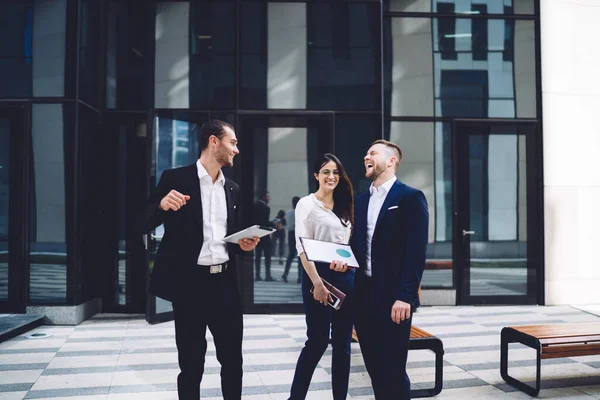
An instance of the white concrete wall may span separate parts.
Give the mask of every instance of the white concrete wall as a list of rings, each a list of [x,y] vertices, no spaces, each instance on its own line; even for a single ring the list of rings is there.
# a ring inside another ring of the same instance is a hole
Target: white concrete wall
[[[32,54],[33,97],[56,97],[64,96],[65,68],[66,24],[66,0],[35,0],[33,9]]]
[[[156,6],[155,55],[155,108],[189,108],[189,28],[190,6],[189,2],[178,2],[170,3],[158,2]]]
[[[543,97],[545,236],[545,299],[547,304],[581,304],[600,303],[600,258],[597,251],[600,238],[600,159],[600,128],[597,115],[600,108],[600,49],[597,40],[600,35],[600,3],[596,0],[542,0],[541,5],[542,82]]]

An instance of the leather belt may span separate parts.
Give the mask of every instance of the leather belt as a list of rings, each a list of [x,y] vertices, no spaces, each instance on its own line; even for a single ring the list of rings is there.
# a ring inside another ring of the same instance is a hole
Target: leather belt
[[[221,273],[226,271],[228,266],[228,262],[226,262],[221,264],[215,265],[205,266],[207,265],[198,265],[203,268],[208,268],[208,272],[211,274],[216,274]]]

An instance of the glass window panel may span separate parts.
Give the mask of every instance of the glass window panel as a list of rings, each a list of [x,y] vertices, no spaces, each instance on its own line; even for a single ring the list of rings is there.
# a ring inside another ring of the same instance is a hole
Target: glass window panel
[[[154,48],[155,44],[154,29],[155,10],[153,5],[145,1],[135,2],[110,2],[107,6],[106,101],[107,108],[117,108],[134,110],[139,109],[147,109],[153,105],[154,86],[148,83],[153,81],[154,71]]]
[[[73,120],[72,105],[48,104],[34,104],[32,108],[31,175],[30,202],[30,280],[29,299],[31,304],[60,304],[66,302],[66,270],[67,262],[66,227],[66,184],[65,142],[71,128],[70,124]]]
[[[508,21],[502,20],[446,18],[387,18],[384,27],[384,98],[386,115],[399,116],[424,116],[490,118],[498,117],[509,118],[536,118],[536,95],[535,22],[528,20]]]
[[[379,84],[379,24],[379,5],[375,3],[345,3],[341,2],[297,3],[272,3],[248,1],[241,4],[241,20],[240,101],[243,109],[331,109],[376,110],[380,105]]]
[[[434,112],[434,71],[431,47],[432,43],[432,20],[423,18],[393,18],[384,26],[384,81],[385,91],[384,95],[386,115],[413,115],[432,116]]]
[[[0,46],[0,97],[24,97],[63,96],[65,92],[65,60],[67,0],[32,0],[19,2],[15,1],[6,1],[0,2],[0,23],[8,40],[3,40]]]
[[[4,301],[8,299],[8,279],[9,233],[8,229],[9,223],[9,215],[10,175],[10,160],[9,143],[11,132],[11,124],[10,119],[2,117],[0,120],[0,301]]]
[[[381,98],[379,89],[380,69],[380,16],[379,3],[344,3],[340,2],[322,3],[307,3],[308,46],[307,53],[307,79],[308,89],[307,98],[308,108],[315,109],[364,110],[374,110],[380,107]]]
[[[190,108],[189,82],[190,78],[190,41],[189,36],[190,2],[157,2],[156,7],[155,38],[155,80],[154,103],[156,108]]]
[[[380,116],[373,117],[367,116],[357,116],[337,115],[335,122],[335,153],[343,164],[352,183],[355,195],[367,191],[371,183],[369,179],[365,178],[365,172],[363,159],[374,140],[382,139],[381,120]]]
[[[487,13],[492,14],[533,14],[535,11],[534,0],[436,0],[383,0],[384,8],[385,11],[406,12],[435,12],[440,13],[445,12],[443,7],[449,4],[457,7],[455,13],[462,14],[482,14],[485,13],[477,9],[477,6],[484,5],[487,9]]]
[[[385,138],[399,145],[403,152],[403,159],[397,174],[398,178],[403,182],[424,192],[429,207],[429,240],[426,265],[422,283],[422,287],[453,287],[452,247],[452,180],[451,127],[449,123],[386,121]]]
[[[102,34],[100,12],[102,4],[95,0],[84,0],[80,3],[79,64],[79,94],[82,100],[97,108],[99,101],[99,84],[98,77],[100,70],[101,60],[100,43]]]
[[[236,35],[235,2],[219,0],[206,2],[192,2],[190,8],[191,15],[190,20],[190,99],[191,107],[208,109],[235,108],[236,52]]]
[[[285,214],[285,226],[270,238],[263,238],[253,257],[246,257],[248,263],[252,261],[255,280],[251,278],[244,281],[253,286],[253,298],[246,300],[255,304],[275,303],[279,304],[302,303],[302,298],[298,278],[303,270],[295,251],[295,237],[290,232],[294,230],[292,201],[295,196],[302,197],[316,190],[317,184],[313,174],[314,163],[319,154],[331,150],[331,121],[329,117],[319,116],[309,117],[243,117],[239,129],[244,138],[241,142],[242,165],[244,182],[253,186],[253,196],[245,197],[245,225],[256,224],[270,224],[275,218],[282,219]],[[257,220],[253,211],[266,191],[271,196],[268,202],[269,214],[267,221]],[[273,281],[267,280],[270,275]]]

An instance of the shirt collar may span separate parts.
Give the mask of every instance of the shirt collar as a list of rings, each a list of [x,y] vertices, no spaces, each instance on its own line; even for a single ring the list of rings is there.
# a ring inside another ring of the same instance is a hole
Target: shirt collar
[[[396,176],[394,176],[377,188],[374,187],[373,182],[370,186],[369,189],[371,196],[375,193],[385,194],[385,193],[389,192],[390,189],[397,179]]]
[[[204,167],[201,163],[199,159],[198,159],[196,163],[197,168],[198,172],[198,176],[200,180],[204,177],[209,175],[205,168]],[[224,187],[225,183],[225,178],[222,172],[222,170],[219,170],[217,181],[214,183],[219,183],[223,185]]]

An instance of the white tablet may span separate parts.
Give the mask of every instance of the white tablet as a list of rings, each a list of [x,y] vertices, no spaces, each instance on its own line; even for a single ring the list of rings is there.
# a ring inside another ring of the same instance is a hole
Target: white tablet
[[[335,260],[346,262],[348,266],[358,268],[359,266],[350,246],[351,245],[323,241],[301,237],[300,240],[306,257],[309,261],[330,263]]]
[[[224,241],[237,244],[241,239],[245,238],[262,237],[275,232],[274,228],[256,225],[247,228],[243,230],[223,238]]]

